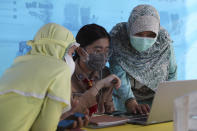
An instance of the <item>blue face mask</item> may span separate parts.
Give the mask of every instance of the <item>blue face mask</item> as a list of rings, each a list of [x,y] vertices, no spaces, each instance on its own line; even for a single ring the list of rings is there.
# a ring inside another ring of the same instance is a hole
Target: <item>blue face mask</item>
[[[130,38],[130,42],[133,47],[138,51],[141,52],[146,50],[152,46],[156,41],[156,37],[154,38],[140,37],[135,36],[131,36]]]

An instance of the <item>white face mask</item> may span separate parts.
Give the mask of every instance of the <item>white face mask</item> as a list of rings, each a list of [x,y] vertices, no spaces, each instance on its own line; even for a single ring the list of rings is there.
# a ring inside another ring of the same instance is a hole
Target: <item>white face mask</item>
[[[72,57],[66,53],[66,56],[65,54],[64,58],[66,62],[69,66],[71,71],[71,76],[72,76],[75,70],[75,63]]]

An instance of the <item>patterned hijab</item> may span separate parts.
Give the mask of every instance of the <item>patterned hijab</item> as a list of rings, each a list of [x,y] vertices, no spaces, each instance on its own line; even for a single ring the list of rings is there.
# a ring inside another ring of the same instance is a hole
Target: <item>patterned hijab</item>
[[[113,57],[110,58],[110,66],[112,67],[118,63],[123,69],[128,74],[134,78],[142,84],[150,88],[155,91],[159,83],[168,79],[169,68],[170,56],[170,43],[172,42],[167,32],[164,28],[160,27],[160,18],[158,13],[155,8],[149,5],[140,5],[135,7],[132,12],[127,23],[125,22],[117,24],[111,31],[110,33],[112,41],[111,43],[111,47],[113,51]],[[150,48],[143,52],[139,52],[135,50],[130,43],[130,36],[143,31],[151,31],[157,34],[157,41]]]
[[[128,32],[130,36],[140,32],[147,31],[151,31],[155,33],[158,35],[160,23],[160,17],[156,9],[153,7],[149,5],[140,5],[136,7],[135,7],[131,13],[131,14],[128,21]]]

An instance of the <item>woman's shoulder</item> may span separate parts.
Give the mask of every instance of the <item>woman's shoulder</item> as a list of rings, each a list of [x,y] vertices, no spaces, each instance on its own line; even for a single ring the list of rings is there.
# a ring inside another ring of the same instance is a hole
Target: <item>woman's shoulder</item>
[[[121,33],[126,33],[124,32],[128,29],[126,29],[127,25],[127,22],[122,22],[117,24],[112,28],[112,30],[110,32],[111,37],[115,36]]]

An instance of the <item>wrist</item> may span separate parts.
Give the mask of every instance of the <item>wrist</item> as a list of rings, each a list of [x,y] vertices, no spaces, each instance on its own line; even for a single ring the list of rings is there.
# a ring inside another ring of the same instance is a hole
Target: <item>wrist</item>
[[[104,87],[104,85],[101,79],[100,81],[98,81],[95,85],[95,87],[98,91]]]
[[[127,108],[128,104],[130,104],[132,102],[136,101],[137,100],[133,97],[130,98],[125,101],[125,105]]]

